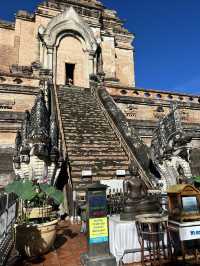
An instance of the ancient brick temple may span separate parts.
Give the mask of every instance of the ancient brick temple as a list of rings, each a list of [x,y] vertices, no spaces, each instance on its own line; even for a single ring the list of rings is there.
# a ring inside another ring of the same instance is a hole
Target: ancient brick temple
[[[144,144],[150,145],[153,132],[158,122],[169,110],[172,103],[178,103],[185,131],[193,133],[192,146],[200,147],[200,97],[196,96],[139,88],[135,85],[134,66],[134,49],[133,45],[134,35],[123,27],[123,22],[118,18],[117,13],[104,7],[102,3],[96,0],[48,0],[38,5],[34,13],[29,13],[21,10],[17,12],[15,22],[0,21],[0,155],[1,159],[0,166],[0,174],[6,178],[10,177],[12,170],[12,159],[16,133],[21,127],[21,123],[24,118],[24,111],[31,109],[40,89],[43,89],[47,101],[49,90],[51,95],[51,104],[47,106],[51,112],[56,114],[59,131],[59,148],[70,163],[70,173],[73,184],[79,184],[82,171],[91,169],[94,180],[114,178],[117,170],[123,169],[127,170],[131,160],[130,155],[112,116],[108,114],[106,106],[102,102],[93,87],[98,86],[104,89],[111,97],[110,101],[114,101],[129,125],[141,138],[139,142],[143,149],[147,148]],[[142,161],[138,149],[136,161],[141,167]],[[147,174],[142,165],[143,176]]]

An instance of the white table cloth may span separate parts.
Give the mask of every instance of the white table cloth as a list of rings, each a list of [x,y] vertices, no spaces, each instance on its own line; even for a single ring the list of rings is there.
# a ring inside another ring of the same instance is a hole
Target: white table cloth
[[[137,229],[136,228],[135,221],[120,221],[120,215],[117,215],[109,217],[109,232],[110,250],[112,254],[116,257],[117,263],[118,263],[120,259],[123,255],[124,251],[128,249],[140,249],[140,245],[138,241]],[[141,261],[141,255],[138,251],[137,253],[131,253],[124,256],[123,262],[125,263],[129,263]]]

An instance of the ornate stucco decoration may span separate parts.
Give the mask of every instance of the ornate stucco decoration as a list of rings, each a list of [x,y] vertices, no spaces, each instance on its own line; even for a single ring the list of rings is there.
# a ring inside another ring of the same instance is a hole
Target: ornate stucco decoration
[[[133,104],[128,104],[118,103],[117,105],[123,112],[127,118],[131,119],[136,118],[138,108]]]
[[[28,156],[30,151],[30,147],[28,143],[28,140],[30,128],[30,114],[28,110],[25,111],[25,116],[23,122],[22,121],[21,134],[21,138],[22,140],[21,147],[20,151],[21,155],[24,155],[24,159],[22,161],[26,162],[30,161],[28,160]]]
[[[60,170],[59,162],[58,161],[59,157],[58,140],[58,130],[56,118],[54,112],[52,115],[50,108],[47,107],[49,102],[49,97],[50,96],[46,95],[46,101],[45,96],[43,90],[41,90],[36,98],[34,105],[30,113],[26,110],[24,120],[22,124],[21,131],[17,132],[15,143],[15,152],[13,160],[14,166],[15,174],[22,178],[29,179],[36,179],[47,178],[52,182],[58,174]]]
[[[59,151],[58,150],[58,129],[56,121],[56,117],[55,114],[52,114],[50,120],[50,130],[49,134],[50,140],[50,154],[51,160],[55,161],[58,156]]]
[[[72,7],[65,9],[65,11],[55,17],[51,20],[47,26],[46,30],[41,28],[39,30],[39,34],[42,38],[47,47],[53,47],[57,45],[58,45],[60,39],[66,35],[71,34],[76,36],[80,36],[85,42],[86,44],[87,50],[93,53],[95,52],[97,48],[97,44],[93,33],[89,26],[78,14],[74,9],[75,8]]]
[[[34,148],[34,154],[40,155],[44,155],[48,154],[48,149],[47,151],[49,140],[49,113],[46,106],[43,92],[42,89],[36,99],[35,103],[32,109],[31,114],[29,136],[29,142],[33,144]]]
[[[0,109],[12,109],[15,104],[15,99],[11,100],[6,100],[2,99],[4,100],[0,100]]]
[[[160,120],[158,126],[154,132],[152,141],[151,146],[151,156],[152,160],[160,174],[161,178],[165,184],[164,190],[165,189],[170,186],[175,184],[181,180],[187,180],[192,177],[190,165],[189,160],[189,151],[190,149],[189,144],[191,140],[191,136],[186,133],[182,127],[181,116],[177,106],[173,105],[171,112]]]
[[[155,109],[153,113],[154,117],[155,118],[159,120],[163,118],[164,118],[165,114],[164,108],[162,106],[158,106],[156,109],[156,111]]]
[[[127,118],[136,118],[137,110],[138,108],[133,105],[134,104],[130,104],[125,108],[124,112]]]
[[[186,110],[181,110],[180,113],[182,120],[187,121],[188,121],[189,117],[189,112],[185,111]]]
[[[95,7],[97,9],[101,9],[103,5],[100,1],[94,0],[71,0],[70,3],[70,4],[75,5],[77,5],[77,2],[80,6],[93,8]],[[61,0],[63,1],[55,0],[49,0],[45,2],[44,1],[43,6],[44,4],[50,6],[48,7],[58,8],[62,8],[68,5],[69,5],[69,1],[67,0]]]

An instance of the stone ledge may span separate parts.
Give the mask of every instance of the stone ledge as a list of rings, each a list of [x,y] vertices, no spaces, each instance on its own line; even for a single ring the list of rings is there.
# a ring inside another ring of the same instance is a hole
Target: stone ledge
[[[27,12],[29,11],[23,10],[19,10],[16,15],[17,20],[18,19],[21,19],[29,21],[34,22],[35,18],[35,15],[31,13]]]
[[[8,21],[0,20],[0,28],[9,29],[10,30],[14,30],[15,28],[15,23],[13,22]]]
[[[0,86],[0,92],[7,93],[25,94],[32,95],[37,95],[39,91],[39,88],[27,86],[11,85],[7,84],[3,84],[1,85]]]
[[[150,98],[146,98],[143,96],[126,96],[112,95],[113,99],[118,103],[131,104],[131,103],[143,105],[157,106],[161,105],[164,107],[169,107],[173,101],[177,103],[177,100],[171,101],[173,100],[161,99]],[[187,102],[183,102],[179,101],[178,104],[180,108],[180,109],[184,107],[184,108],[189,109],[200,110],[200,103]]]
[[[9,111],[11,112],[7,111],[0,111],[0,120],[1,122],[5,120],[6,122],[9,121],[13,121],[14,119],[14,122],[21,121],[24,119],[24,112],[15,112]]]
[[[129,87],[119,84],[114,84],[107,82],[105,82],[105,86],[107,89],[112,88],[120,90],[124,90],[128,92],[129,91],[134,91],[140,93],[140,92],[155,93],[159,93],[163,95],[167,95],[170,94],[176,96],[184,96],[198,98],[200,97],[200,95],[196,95],[187,93],[176,92],[176,91],[154,89],[150,88],[149,89],[137,87]]]

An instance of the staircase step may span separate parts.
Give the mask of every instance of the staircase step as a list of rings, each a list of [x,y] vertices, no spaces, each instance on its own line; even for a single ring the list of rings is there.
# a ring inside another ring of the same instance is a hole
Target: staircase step
[[[124,168],[117,169],[107,170],[104,171],[104,169],[100,170],[102,171],[96,172],[92,171],[92,175],[93,177],[98,176],[115,176],[116,178],[116,170],[128,170],[128,169],[124,167]],[[72,174],[73,178],[81,178],[82,176],[82,171],[76,171],[72,170]],[[87,170],[91,170],[93,169],[89,169]]]
[[[126,153],[120,148],[122,147],[110,146],[106,145],[102,146],[98,145],[84,146],[82,147],[75,145],[71,146],[68,146],[68,149],[67,149],[69,153],[73,153],[75,154],[80,152],[82,153],[86,152],[85,153],[95,152],[94,153],[100,152],[98,153],[106,153],[106,154],[110,152],[113,153],[119,154],[120,153]]]
[[[82,127],[82,122],[80,121],[80,117],[78,118],[72,118],[74,119],[70,118],[71,119],[67,118],[64,118],[61,114],[61,118],[63,119],[63,124],[66,124],[64,125],[71,127],[69,126]],[[90,125],[94,127],[95,126],[109,127],[108,126],[108,125],[102,121],[100,122],[102,123],[95,123],[97,124],[91,123]]]
[[[85,161],[81,160],[77,160],[75,161],[71,161],[71,165],[72,167],[77,166],[81,167],[86,166],[86,168],[88,168],[94,166],[96,168],[102,168],[106,167],[108,169],[112,169],[113,166],[113,169],[116,165],[121,166],[129,165],[129,163],[128,161],[124,161],[106,160],[107,161],[99,160],[94,160],[90,161],[86,160]],[[125,157],[124,159],[126,159]]]
[[[112,128],[104,114],[100,106],[92,94],[90,89],[78,88],[74,87],[60,86],[58,89],[58,99],[61,115],[62,124],[69,158],[71,166],[72,179],[75,186],[80,186],[84,187],[84,184],[90,183],[92,180],[85,180],[81,178],[82,170],[86,170],[91,169],[93,174],[92,181],[106,179],[116,178],[116,171],[121,169],[128,170],[129,162],[128,158]]]
[[[96,164],[97,165],[72,165],[72,172],[76,172],[74,173],[81,172],[83,170],[91,170],[95,173],[96,173],[101,170],[102,171],[109,171],[124,170],[128,170],[129,165],[128,163],[126,164],[109,165],[105,166],[107,165],[101,166],[101,167]]]
[[[80,135],[76,136],[67,136],[65,137],[66,141],[80,143],[105,143],[107,139],[107,142],[112,143],[113,143],[113,139],[110,135],[110,137],[99,136],[101,135],[97,136],[91,136]]]
[[[68,137],[64,138],[67,140],[67,144],[70,146],[72,145],[70,144],[75,144],[75,146],[91,145],[95,144],[93,145],[98,145],[102,147],[104,145],[109,146],[113,145],[112,146],[116,145],[116,146],[120,147],[120,143],[116,141],[112,140],[110,140],[106,141],[105,139],[99,140],[101,139],[97,140],[83,139],[79,140],[81,139],[75,139],[67,138]]]
[[[89,158],[90,156],[93,157],[100,157],[100,159],[107,158],[107,154],[109,153],[112,158],[112,159],[116,157],[117,157],[121,156],[120,157],[124,158],[124,156],[126,156],[125,152],[121,152],[107,151],[108,152],[104,151],[104,152],[96,150],[90,151],[79,151],[81,150],[74,152],[76,151],[69,151],[68,149],[68,153],[71,159],[73,160],[73,158],[78,159],[81,154],[81,158],[84,157],[85,157]]]
[[[113,140],[113,134],[110,133],[112,132],[107,133],[94,131],[93,134],[91,130],[89,131],[91,132],[81,132],[77,131],[76,133],[69,132],[68,130],[64,130],[64,133],[66,133],[68,137],[72,137],[77,136],[77,138],[82,137],[89,138],[87,137],[92,138],[107,138],[105,139],[111,138],[109,139]]]
[[[75,161],[82,161],[84,162],[89,160],[90,161],[94,161],[98,160],[100,161],[109,159],[108,158],[108,156],[106,155],[95,155],[97,156],[93,155],[83,156],[72,155],[71,154],[70,159],[72,162]],[[120,156],[118,153],[118,155],[114,155],[114,156],[110,154],[110,157],[109,158],[113,160],[114,161],[119,161],[124,160],[124,156]]]
[[[91,143],[93,144],[89,143],[78,143],[78,144],[74,142],[68,143],[67,142],[67,147],[70,151],[71,150],[74,148],[74,150],[81,149],[95,149],[110,148],[114,147],[114,149],[120,149],[121,147],[119,143],[117,142],[109,142],[103,141],[105,142]],[[122,148],[121,150],[123,151]]]

